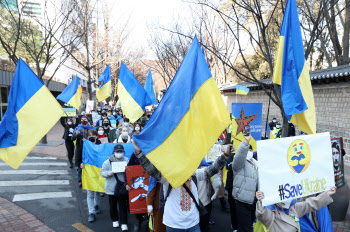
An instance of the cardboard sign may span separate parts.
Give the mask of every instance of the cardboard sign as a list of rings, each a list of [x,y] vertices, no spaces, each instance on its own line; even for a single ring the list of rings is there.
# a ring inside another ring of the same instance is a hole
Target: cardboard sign
[[[97,121],[99,121],[101,118],[101,114],[100,116],[97,112],[93,112],[95,113],[92,113],[92,117],[93,125],[96,125]]]
[[[132,166],[127,166],[125,172],[126,170],[127,185],[132,188],[129,192],[129,198],[130,214],[138,214],[147,213],[147,207],[146,200],[149,184],[149,176],[146,171],[145,171],[141,165],[136,165]]]
[[[63,117],[76,117],[76,109],[74,108],[63,108],[64,112],[62,116]]]
[[[85,112],[88,113],[90,113],[93,109],[94,103],[95,102],[91,100],[87,100],[86,103],[86,108]]]
[[[334,178],[334,174],[333,161],[331,155],[331,150],[330,137],[329,133],[322,133],[320,134],[291,137],[273,140],[263,140],[257,142],[259,161],[258,174],[259,172],[259,183],[260,191],[264,192],[265,197],[262,201],[263,206],[277,203],[299,198],[304,197],[328,190],[335,185]]]
[[[125,161],[121,161],[123,162],[113,162],[111,163],[112,167],[112,172],[116,173],[120,173],[125,172],[125,168],[127,164],[127,162]]]
[[[342,150],[342,138],[335,138],[331,140],[331,146],[332,152],[333,166],[334,170],[335,184],[337,187],[338,188],[342,187],[345,185],[344,170],[344,164]]]

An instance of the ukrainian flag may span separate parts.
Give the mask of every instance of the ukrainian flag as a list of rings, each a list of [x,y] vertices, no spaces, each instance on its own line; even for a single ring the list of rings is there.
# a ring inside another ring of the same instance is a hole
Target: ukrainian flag
[[[103,73],[101,75],[98,80],[99,82],[102,81],[102,83],[99,88],[96,95],[98,100],[98,102],[100,102],[106,99],[111,96],[112,91],[111,84],[110,68],[108,64]]]
[[[82,158],[83,158],[82,162],[84,163],[84,168],[82,171],[82,183],[83,189],[98,192],[105,192],[104,185],[105,187],[105,178],[101,177],[100,173],[103,163],[107,160],[109,156],[113,154],[115,143],[108,143],[97,145],[85,139],[83,146],[83,154]],[[125,157],[130,158],[134,150],[132,142],[126,144],[122,144],[124,148],[125,152]]]
[[[60,100],[72,106],[78,110],[81,104],[82,88],[80,84],[78,76],[75,76],[75,77],[72,81],[64,90],[60,95],[58,95],[56,99]]]
[[[175,189],[180,186],[187,180],[188,180],[198,167],[204,157],[215,143],[223,131],[230,123],[230,116],[223,101],[220,93],[209,69],[197,38],[195,37],[183,61],[166,93],[158,107],[140,134],[132,137],[147,157],[157,168]]]
[[[0,125],[0,158],[13,168],[17,169],[28,154],[33,148],[43,137],[57,122],[64,112],[59,104],[48,89],[21,58],[18,61],[16,69],[10,90],[7,110]]]
[[[308,67],[305,61],[304,54],[304,50],[297,10],[296,0],[288,0],[282,24],[276,57],[276,60],[273,77],[273,82],[281,86],[281,94],[284,111],[288,120],[297,125],[300,130],[310,134],[316,133],[316,117],[314,101]]]
[[[139,119],[143,115],[145,111],[145,106],[152,104],[150,98],[145,90],[139,82],[129,70],[123,62],[121,62],[118,85],[117,93],[123,110],[123,114],[133,123]]]
[[[158,105],[158,103],[156,99],[156,95],[155,95],[153,82],[152,77],[151,70],[149,69],[145,84],[144,88],[151,100],[151,104],[149,105]]]
[[[249,88],[239,85],[236,85],[236,94],[243,95],[247,95],[249,92]]]

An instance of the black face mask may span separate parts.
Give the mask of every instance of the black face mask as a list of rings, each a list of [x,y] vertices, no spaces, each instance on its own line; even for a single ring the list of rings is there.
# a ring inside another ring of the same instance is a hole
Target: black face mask
[[[104,128],[105,127],[109,126],[109,123],[103,123]]]
[[[94,143],[95,143],[96,139],[95,137],[90,137],[89,140],[90,141]]]

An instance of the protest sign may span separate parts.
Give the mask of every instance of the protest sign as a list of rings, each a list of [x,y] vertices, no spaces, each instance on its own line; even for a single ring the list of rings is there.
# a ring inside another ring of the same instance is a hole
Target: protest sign
[[[345,185],[344,172],[344,164],[342,150],[342,138],[335,138],[331,140],[332,155],[334,172],[335,181],[335,185],[339,188]]]
[[[250,145],[252,145],[253,151],[256,151],[256,141],[261,140],[262,130],[262,103],[232,103],[232,129],[231,140],[237,149],[239,145],[244,139],[243,132],[246,126],[249,126],[252,137],[251,142],[250,140]]]
[[[92,113],[92,117],[93,125],[96,125],[97,121],[99,121],[101,118],[101,114],[100,116],[97,112],[93,112],[95,113]]]
[[[145,171],[141,165],[135,165],[133,166],[127,166],[126,169],[126,174],[127,182],[128,186],[132,189],[129,192],[129,198],[130,214],[136,214],[147,213],[147,207],[146,200],[149,184],[149,176],[146,171]]]
[[[75,117],[76,115],[76,109],[74,108],[63,108],[64,112],[62,116],[63,117]]]
[[[284,138],[276,140],[263,140],[257,142],[259,162],[259,181],[260,191],[264,192],[265,197],[262,201],[263,206],[312,195],[329,189],[335,185],[333,165],[331,154],[330,136],[328,132],[319,134]]]
[[[94,101],[90,100],[87,100],[86,103],[86,110],[85,111],[86,113],[90,113],[93,109]]]
[[[111,124],[111,125],[113,128],[117,128],[117,121],[115,120],[110,120]]]
[[[123,162],[113,162],[111,163],[112,167],[112,172],[117,173],[121,173],[125,171],[125,166],[126,168],[127,162],[125,161],[121,161]]]

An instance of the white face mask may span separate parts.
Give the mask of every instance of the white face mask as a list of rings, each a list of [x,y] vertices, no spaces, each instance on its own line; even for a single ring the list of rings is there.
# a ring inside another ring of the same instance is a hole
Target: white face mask
[[[280,125],[276,125],[276,128],[279,129],[280,127]]]
[[[138,131],[140,130],[140,127],[135,127],[135,130]]]
[[[85,114],[84,110],[82,113],[81,111],[81,115],[85,115]]]
[[[128,122],[124,122],[123,125],[125,126],[129,126],[129,123]]]
[[[68,121],[68,125],[72,125],[72,122],[70,121]]]
[[[98,131],[98,135],[103,135],[104,133],[104,131]]]
[[[128,136],[128,132],[122,132],[122,137],[127,137]]]
[[[111,113],[108,113],[108,117],[111,117]]]
[[[249,151],[248,151],[247,155],[247,159],[250,160],[252,157],[253,159],[253,152]]]
[[[117,159],[121,159],[123,157],[124,153],[120,152],[114,152],[114,154]]]
[[[272,121],[275,123],[278,121],[274,120]]]

